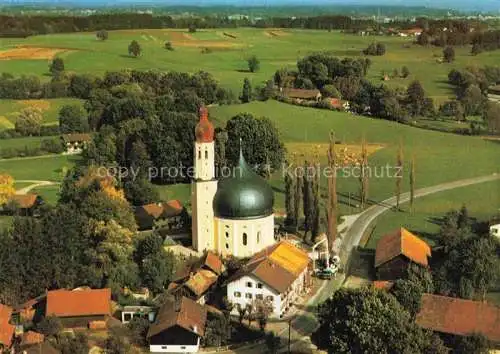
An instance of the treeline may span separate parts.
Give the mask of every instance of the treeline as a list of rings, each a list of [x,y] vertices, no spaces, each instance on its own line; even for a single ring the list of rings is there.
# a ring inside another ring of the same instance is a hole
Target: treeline
[[[116,14],[99,14],[87,16],[56,16],[43,15],[33,16],[12,16],[4,15],[0,16],[0,37],[26,37],[31,35],[57,33],[65,33],[87,31],[133,29],[186,28],[194,26],[196,28],[223,28],[255,26],[261,28],[273,27],[288,28],[327,29],[349,29],[360,28],[374,25],[373,20],[363,20],[353,19],[347,15],[306,17],[276,17],[264,19],[253,22],[247,18],[237,19],[230,19],[226,16],[185,17],[155,16],[148,14],[124,13]]]

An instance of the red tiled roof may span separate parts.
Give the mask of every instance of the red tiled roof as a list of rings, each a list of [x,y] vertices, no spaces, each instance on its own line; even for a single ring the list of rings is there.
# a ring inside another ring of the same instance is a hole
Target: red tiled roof
[[[182,205],[179,200],[171,200],[165,203],[152,203],[140,206],[136,210],[136,215],[142,211],[148,215],[156,219],[162,217],[170,217],[178,215],[182,212],[184,207]]]
[[[92,290],[77,290],[73,291],[67,290],[55,290],[47,292],[47,305],[46,314],[61,317],[71,317],[97,315],[110,315],[111,309],[111,289],[94,289]]]
[[[375,258],[375,267],[378,267],[400,255],[404,255],[413,262],[426,266],[428,265],[428,259],[431,255],[431,249],[427,243],[403,228],[401,228],[396,231],[383,237],[377,244]]]
[[[189,278],[184,284],[187,288],[191,290],[197,297],[201,297],[217,280],[218,276],[216,274],[209,270],[204,269],[200,269]]]
[[[38,195],[34,194],[17,194],[12,196],[10,200],[15,203],[20,207],[18,208],[27,209],[28,209],[34,206],[36,202]]]
[[[199,336],[203,336],[205,332],[205,328],[207,313],[207,311],[205,307],[186,297],[182,297],[177,303],[168,300],[159,310],[156,321],[150,327],[147,337],[149,338],[175,326],[178,326]]]
[[[284,96],[292,98],[312,99],[317,97],[321,94],[319,90],[315,89],[311,90],[307,89],[301,89],[287,88],[282,90],[282,92]]]
[[[309,263],[309,258],[307,253],[287,241],[281,241],[255,254],[236,275],[232,277],[230,281],[236,280],[246,275],[252,276],[266,284],[273,289],[280,293],[286,292],[291,285],[307,267]]]
[[[5,305],[0,304],[0,344],[1,344],[8,348],[11,346],[12,342],[13,335],[15,330],[15,326],[9,323],[12,313],[12,308]]]
[[[78,142],[86,142],[91,140],[91,136],[90,134],[80,133],[74,133],[72,134],[66,134],[62,135],[62,139],[67,143]]]
[[[416,318],[416,323],[421,327],[435,331],[458,335],[471,335],[475,333],[482,334],[490,340],[496,342],[500,342],[500,308],[489,303],[448,297],[430,294],[423,294],[421,309]]]
[[[218,275],[220,275],[223,271],[223,264],[220,258],[215,254],[211,252],[207,252],[207,254],[205,257],[204,265],[206,266]]]

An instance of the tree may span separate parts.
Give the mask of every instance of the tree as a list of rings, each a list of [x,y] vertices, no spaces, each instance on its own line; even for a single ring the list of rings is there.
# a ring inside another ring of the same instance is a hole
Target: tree
[[[415,160],[413,155],[411,162],[410,160],[410,173],[409,177],[410,187],[410,209],[413,210],[413,207],[415,195]]]
[[[393,78],[398,78],[399,76],[399,72],[397,68],[394,68],[392,75]]]
[[[14,179],[10,175],[3,173],[4,174],[0,174],[0,206],[1,206],[7,203],[15,193],[14,183]]]
[[[107,31],[105,30],[99,30],[96,34],[96,38],[103,41],[107,40],[109,36]]]
[[[327,231],[329,252],[333,250],[334,244],[337,237],[337,225],[338,211],[337,188],[336,172],[337,162],[337,158],[335,150],[335,134],[331,130],[329,138],[328,161],[328,166],[330,170],[330,174],[328,176],[328,190],[327,213]]]
[[[251,101],[252,99],[252,89],[250,81],[248,78],[245,78],[244,80],[242,92],[240,96],[240,101],[241,99],[242,103],[247,103]]]
[[[281,340],[279,336],[277,336],[274,332],[270,332],[266,334],[265,341],[269,354],[277,354],[279,350],[281,344]]]
[[[39,135],[41,130],[41,126],[43,121],[43,116],[41,110],[37,108],[32,107],[28,107],[21,110],[20,114],[15,123],[15,130],[24,136]]]
[[[62,58],[58,57],[57,57],[53,59],[49,66],[49,70],[53,77],[58,77],[64,72],[65,68],[64,62]]]
[[[149,319],[145,318],[134,317],[127,325],[130,332],[132,341],[137,345],[142,347],[146,346],[148,342],[147,339],[147,335],[150,325]]]
[[[220,131],[216,133],[215,144],[216,142],[215,151],[215,165],[220,169],[221,169],[227,166],[228,162],[227,163],[226,150],[226,145],[228,141],[228,135],[226,131],[220,130],[222,131]]]
[[[376,48],[376,55],[379,56],[383,56],[386,52],[386,48],[385,44],[381,43],[377,43]]]
[[[247,307],[242,306],[238,306],[237,308],[238,312],[238,320],[241,325],[245,317],[247,311]]]
[[[484,112],[483,117],[488,126],[489,130],[492,132],[500,132],[500,104],[499,104],[495,102],[488,102],[486,106],[486,108]]]
[[[410,71],[408,67],[407,66],[403,66],[401,72],[401,74],[403,78],[407,78],[410,74]]]
[[[64,134],[71,133],[83,133],[89,131],[89,126],[88,121],[87,114],[81,105],[75,104],[70,105],[65,105],[60,109],[59,114],[59,126],[60,132]]]
[[[361,209],[364,209],[367,203],[368,199],[368,180],[369,176],[368,169],[368,156],[365,137],[363,137],[361,144],[360,167],[360,174],[359,178],[360,184],[360,205]]]
[[[396,161],[396,166],[399,171],[400,171],[400,175],[396,176],[396,209],[399,209],[400,202],[401,188],[401,184],[403,176],[402,172],[403,170],[403,152],[402,141],[400,140],[397,156]]]
[[[465,110],[465,114],[468,116],[473,115],[480,115],[483,111],[484,104],[486,100],[482,93],[480,88],[476,85],[470,85],[465,91],[461,100],[461,104],[462,103]]]
[[[489,348],[492,346],[488,339],[484,336],[480,334],[475,334],[470,336],[456,336],[452,346],[454,353],[482,354],[486,354],[490,352]]]
[[[319,327],[313,335],[313,342],[321,349],[326,350],[330,353],[409,353],[420,354],[427,353],[430,340],[429,332],[425,332],[412,321],[409,314],[392,295],[371,288],[351,289],[342,288],[335,292],[331,298],[319,305],[318,310]]]
[[[111,330],[105,342],[104,350],[106,354],[120,354],[129,353],[131,349],[131,345],[129,340],[125,334],[126,333],[120,333],[118,329]]]
[[[126,199],[134,206],[138,206],[156,202],[160,199],[158,191],[150,181],[145,177],[140,176],[135,179],[130,179],[126,181],[123,185]]]
[[[303,180],[297,176],[295,178],[295,185],[294,202],[293,200],[294,206],[294,214],[293,219],[295,222],[295,233],[299,232],[298,231],[299,226],[300,222],[300,217],[302,197],[302,190],[303,190],[302,186]]]
[[[483,48],[481,44],[479,43],[474,43],[471,49],[471,53],[474,57],[475,56],[483,52]]]
[[[219,347],[227,344],[229,339],[229,333],[227,329],[228,327],[227,319],[225,316],[209,312],[207,315],[207,321],[205,327],[205,334],[203,340],[203,346]]]
[[[260,62],[258,58],[254,55],[247,59],[247,60],[249,71],[253,73],[259,70],[260,68]]]
[[[88,338],[86,334],[82,332],[76,332],[74,336],[69,334],[63,334],[59,336],[59,340],[58,347],[62,354],[88,354],[90,347],[88,342]]]
[[[449,46],[447,46],[443,51],[443,57],[445,62],[450,63],[454,61],[455,59],[455,51],[453,47]]]
[[[314,175],[316,172],[313,165],[306,161],[304,165],[304,174],[302,177],[302,191],[303,201],[304,223],[304,238],[306,238],[308,233],[311,229],[315,212],[314,207],[314,195],[313,191]]]
[[[189,24],[188,29],[189,33],[195,33],[197,30],[197,28],[195,24]]]
[[[263,176],[268,173],[266,164],[269,163],[272,169],[276,169],[280,168],[285,156],[285,149],[284,145],[280,139],[280,134],[273,122],[266,117],[256,118],[247,112],[233,117],[226,124],[226,130],[228,137],[226,148],[226,154],[228,162],[231,166],[237,166],[240,153],[240,137],[242,142],[241,146],[244,157],[249,166],[257,166],[256,172]]]
[[[63,329],[63,326],[59,318],[52,316],[46,316],[42,321],[37,324],[37,331],[48,337],[54,337],[56,338]]]
[[[417,116],[422,114],[423,108],[425,104],[425,92],[421,84],[417,79],[408,85],[407,92],[407,97],[409,113],[413,116]]]
[[[430,39],[428,34],[427,32],[423,32],[418,36],[417,41],[417,42],[419,45],[426,46],[430,43]]]
[[[407,280],[397,279],[390,291],[395,296],[398,301],[410,314],[414,319],[420,310],[421,306],[421,298],[424,291],[420,284]]]
[[[128,48],[128,52],[130,56],[131,55],[135,57],[139,56],[141,53],[141,47],[139,43],[135,40],[134,40],[129,44]]]
[[[168,51],[173,51],[174,49],[174,48],[171,42],[170,41],[166,41],[168,42],[165,42],[165,49],[170,50]]]
[[[175,264],[175,258],[173,254],[164,250],[162,247],[158,251],[148,256],[141,262],[140,267],[141,271],[140,275],[143,285],[155,293],[160,293],[168,286],[173,276]]]
[[[295,219],[295,206],[294,202],[295,198],[295,177],[292,172],[287,171],[284,176],[285,186],[285,204],[286,214],[285,225],[288,226],[296,225],[297,221]],[[288,165],[288,163],[285,164]]]
[[[323,97],[340,98],[341,98],[341,95],[339,91],[335,86],[336,85],[326,85],[321,89],[322,95]]]

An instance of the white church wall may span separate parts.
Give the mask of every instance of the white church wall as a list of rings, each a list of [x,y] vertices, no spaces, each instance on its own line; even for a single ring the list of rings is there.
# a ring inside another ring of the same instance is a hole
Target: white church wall
[[[217,189],[217,180],[209,181],[197,181],[192,184],[192,233],[193,247],[196,251],[200,252],[204,250],[211,250],[215,249],[214,238],[215,233],[214,220],[214,214],[212,204],[213,199]]]

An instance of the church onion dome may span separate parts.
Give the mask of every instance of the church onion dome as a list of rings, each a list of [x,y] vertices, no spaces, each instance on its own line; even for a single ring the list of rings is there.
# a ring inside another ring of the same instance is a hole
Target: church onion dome
[[[216,217],[227,219],[254,219],[270,216],[273,212],[274,197],[272,188],[266,181],[255,173],[247,164],[241,151],[238,166],[232,171],[232,175],[219,181],[217,191],[214,198],[213,205],[214,212]]]
[[[214,138],[214,127],[212,123],[208,119],[208,111],[206,107],[202,106],[199,110],[199,118],[200,118],[199,122],[196,126],[195,131],[196,141],[200,143],[209,143],[213,142]]]

